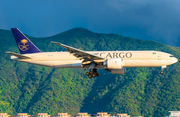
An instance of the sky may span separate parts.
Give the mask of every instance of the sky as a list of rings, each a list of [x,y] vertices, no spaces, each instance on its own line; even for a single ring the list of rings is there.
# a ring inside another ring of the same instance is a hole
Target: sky
[[[180,0],[0,0],[0,29],[4,29],[9,30],[16,27],[20,29],[24,33],[31,36],[38,37],[43,37],[52,36],[59,33],[66,31],[73,28],[80,27],[85,28],[91,31],[101,33],[112,33],[119,34],[125,36],[146,40],[151,40],[163,43],[168,45],[180,47]]]

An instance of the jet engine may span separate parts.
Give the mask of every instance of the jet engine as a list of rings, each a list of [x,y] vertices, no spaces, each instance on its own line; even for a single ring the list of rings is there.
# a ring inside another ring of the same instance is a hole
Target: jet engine
[[[122,69],[123,67],[123,60],[120,58],[110,58],[112,59],[107,59],[104,63],[104,64],[107,68],[108,69]]]

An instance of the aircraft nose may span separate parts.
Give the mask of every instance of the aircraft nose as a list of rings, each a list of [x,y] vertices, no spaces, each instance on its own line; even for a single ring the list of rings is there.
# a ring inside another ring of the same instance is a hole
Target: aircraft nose
[[[175,63],[179,61],[177,60],[179,59],[175,58]]]
[[[178,61],[178,59],[174,57],[173,59],[173,63],[179,62]]]

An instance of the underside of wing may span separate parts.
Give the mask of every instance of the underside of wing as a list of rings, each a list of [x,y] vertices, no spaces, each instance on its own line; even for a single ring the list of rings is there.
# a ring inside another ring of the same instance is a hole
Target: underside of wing
[[[103,57],[92,54],[78,49],[65,45],[58,42],[51,42],[57,44],[65,48],[66,48],[69,53],[73,54],[73,55],[81,60],[83,59],[87,61],[102,61],[106,59]]]
[[[9,52],[5,52],[8,54],[18,57],[20,59],[31,59],[31,57],[24,55],[22,55],[17,53]]]

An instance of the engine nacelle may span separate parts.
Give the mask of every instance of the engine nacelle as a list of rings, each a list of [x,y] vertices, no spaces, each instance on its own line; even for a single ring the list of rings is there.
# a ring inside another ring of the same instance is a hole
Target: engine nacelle
[[[113,69],[109,70],[112,74],[125,74],[126,70],[127,69]]]
[[[107,68],[108,69],[122,69],[123,67],[123,60],[120,58],[110,58],[112,59],[107,59],[104,63],[104,64]]]

